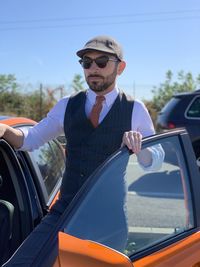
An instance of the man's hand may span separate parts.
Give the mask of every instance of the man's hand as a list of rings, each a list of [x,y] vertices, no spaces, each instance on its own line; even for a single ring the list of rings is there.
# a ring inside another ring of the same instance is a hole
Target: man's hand
[[[129,132],[125,132],[123,136],[122,142],[122,146],[125,145],[136,154],[138,154],[141,150],[141,144],[142,136],[140,132],[134,131],[127,131]]]
[[[20,148],[22,146],[24,137],[22,131],[18,130],[20,129],[15,129],[5,124],[0,123],[0,138],[2,138],[2,137],[11,145],[16,148]]]
[[[0,138],[3,137],[6,131],[6,129],[7,125],[3,124],[0,123]]]

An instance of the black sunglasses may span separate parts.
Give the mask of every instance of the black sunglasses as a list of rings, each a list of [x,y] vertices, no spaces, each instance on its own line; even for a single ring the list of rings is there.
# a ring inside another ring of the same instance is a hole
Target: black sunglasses
[[[105,68],[109,60],[110,61],[117,62],[120,60],[110,58],[107,56],[102,56],[98,57],[94,59],[88,57],[84,57],[84,58],[79,60],[79,62],[82,66],[85,69],[89,69],[91,66],[93,62],[94,61],[99,68]]]

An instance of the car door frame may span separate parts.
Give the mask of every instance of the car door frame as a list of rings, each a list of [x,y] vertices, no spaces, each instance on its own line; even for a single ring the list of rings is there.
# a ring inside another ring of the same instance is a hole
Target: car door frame
[[[1,148],[4,152],[4,157],[8,167],[11,168],[8,170],[12,172],[11,179],[16,193],[17,201],[20,211],[20,217],[23,217],[22,222],[23,220],[23,227],[21,233],[21,240],[23,241],[32,230],[34,225],[32,207],[32,202],[35,199],[31,199],[28,186],[27,183],[23,170],[18,159],[15,151],[4,139],[0,139],[0,144]]]

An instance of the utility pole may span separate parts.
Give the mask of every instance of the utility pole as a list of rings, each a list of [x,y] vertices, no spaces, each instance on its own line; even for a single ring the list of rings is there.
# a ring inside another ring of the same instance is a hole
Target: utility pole
[[[136,91],[135,84],[135,80],[133,83],[133,97],[135,100]]]
[[[62,84],[60,87],[60,97],[61,99],[64,95],[64,86]]]
[[[43,94],[43,86],[44,85],[40,84],[40,90],[39,88],[40,92],[40,96],[39,109],[40,119],[42,119],[42,114],[43,116],[42,112],[43,98],[42,100]]]

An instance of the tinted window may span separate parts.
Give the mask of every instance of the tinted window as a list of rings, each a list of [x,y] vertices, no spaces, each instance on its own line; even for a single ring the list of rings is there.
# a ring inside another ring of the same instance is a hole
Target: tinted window
[[[174,237],[185,232],[189,229],[193,227],[193,219],[192,204],[187,172],[185,168],[184,161],[178,138],[164,138],[159,148],[163,149],[165,156],[159,167],[152,169],[143,168],[138,162],[137,157],[126,152],[119,154],[114,160],[109,162],[108,165],[100,175],[94,186],[90,188],[89,192],[69,221],[66,226],[65,232],[81,238],[93,240],[111,247],[128,255],[132,255],[135,253]],[[147,148],[155,151],[159,147],[154,145]]]
[[[180,100],[180,98],[175,97],[171,99],[163,108],[160,113],[160,114],[165,113],[170,113],[175,106],[177,105]]]
[[[55,159],[55,164],[57,165],[57,169],[61,169],[60,170],[62,174],[64,173],[65,165],[65,158],[64,160],[65,150],[59,145],[58,144],[58,143],[54,141],[52,141],[51,140],[50,145],[53,151]]]
[[[31,154],[38,166],[42,176],[48,195],[50,195],[54,189],[58,181],[62,176],[62,174],[64,170],[65,165],[64,158],[61,148],[53,141],[50,142],[45,144],[38,149],[35,150],[29,153]]]
[[[43,183],[39,186],[45,186],[46,192],[47,190],[48,199],[48,201],[51,194],[52,194],[55,188],[55,187],[62,178],[65,167],[65,160],[64,151],[62,146],[58,144],[58,142],[54,140],[50,141],[51,142],[46,143],[42,146],[40,148],[28,153],[31,157],[31,162],[37,163],[35,164],[37,165],[32,168],[36,168],[38,167],[42,177],[44,184]],[[20,129],[27,130],[27,129],[32,126],[21,126]],[[38,176],[37,179],[40,184],[41,182]]]
[[[196,97],[198,98],[195,98],[191,105],[189,107],[186,113],[187,118],[188,117],[195,118],[200,118],[200,97]]]

